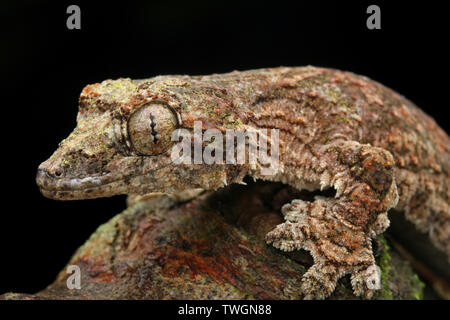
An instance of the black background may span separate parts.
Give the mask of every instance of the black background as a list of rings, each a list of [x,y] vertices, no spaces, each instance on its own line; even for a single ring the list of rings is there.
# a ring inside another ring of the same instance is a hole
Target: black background
[[[73,253],[97,227],[125,208],[125,197],[68,202],[50,200],[41,196],[34,180],[37,166],[49,157],[60,141],[68,135],[75,126],[78,95],[86,84],[119,77],[146,78],[161,74],[209,74],[263,67],[313,65],[338,68],[366,75],[402,93],[435,118],[440,125],[449,132],[448,106],[448,65],[449,49],[445,47],[448,37],[446,11],[435,2],[381,1],[295,1],[295,6],[288,2],[204,1],[157,1],[84,2],[74,1],[1,1],[1,42],[0,59],[2,74],[2,167],[2,204],[0,224],[0,294],[9,291],[34,293],[48,285],[65,265]],[[382,30],[366,29],[366,7],[371,4],[379,4],[382,14]],[[81,30],[67,30],[66,25],[66,7],[77,3],[81,8]]]

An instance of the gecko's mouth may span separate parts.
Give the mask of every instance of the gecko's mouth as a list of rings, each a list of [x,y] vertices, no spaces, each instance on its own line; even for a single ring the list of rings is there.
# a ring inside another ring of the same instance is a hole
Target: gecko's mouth
[[[122,159],[108,163],[103,166],[102,170],[95,171],[89,163],[81,163],[77,165],[82,169],[64,171],[63,167],[59,165],[59,162],[51,158],[39,166],[36,177],[36,182],[39,187],[41,192],[45,197],[57,200],[77,200],[104,197],[108,197],[121,194],[126,194],[131,189],[137,193],[145,193],[155,187],[155,182],[154,175],[162,171],[170,165],[170,156],[164,155],[160,155],[162,156],[149,158],[131,157],[123,157]]]
[[[100,174],[74,177],[56,176],[49,173],[44,166],[39,167],[37,173],[36,180],[41,192],[45,197],[57,200],[76,200],[106,197],[123,194],[128,194],[131,188],[137,194],[143,194],[153,192],[160,187],[157,180],[167,175],[167,171],[169,167],[167,163],[163,165],[155,168],[143,170],[129,170],[123,169],[121,173],[117,170]]]
[[[55,177],[51,175],[43,168],[39,168],[37,173],[36,180],[42,194],[49,198],[61,200],[81,199],[103,197],[110,196],[121,193],[121,185],[123,180],[128,179],[125,177],[118,179],[116,175],[114,179],[112,174],[108,173],[96,176],[66,178],[64,177]]]

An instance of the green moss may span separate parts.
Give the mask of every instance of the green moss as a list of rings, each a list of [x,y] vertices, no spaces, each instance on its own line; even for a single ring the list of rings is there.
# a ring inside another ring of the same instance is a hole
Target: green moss
[[[349,123],[350,121],[347,117],[340,115],[338,116],[336,116],[335,119],[337,123]]]
[[[233,115],[228,115],[230,116],[226,116],[223,120],[224,121],[224,125],[226,128],[230,128],[235,129],[241,126],[242,124],[242,123],[241,119],[237,118],[234,118]]]
[[[337,88],[329,87],[327,89],[326,87],[325,93],[328,97],[336,102],[338,102],[340,99],[341,101],[342,93]]]
[[[414,298],[416,300],[423,300],[424,296],[423,289],[425,288],[425,284],[420,280],[417,274],[414,274],[412,277],[412,298]]]
[[[5,294],[2,298],[4,298],[6,300],[12,300],[21,299],[21,295],[16,293],[9,293]]]
[[[99,89],[101,94],[107,94],[111,100],[118,101],[125,99],[129,96],[130,92],[136,91],[136,86],[131,79],[125,78],[127,79],[110,80],[104,81]]]
[[[378,241],[381,246],[381,253],[378,259],[378,264],[381,270],[381,289],[378,293],[378,299],[391,300],[393,299],[393,294],[389,286],[389,280],[391,269],[391,257],[389,254],[389,246],[386,240],[383,236],[379,236]]]

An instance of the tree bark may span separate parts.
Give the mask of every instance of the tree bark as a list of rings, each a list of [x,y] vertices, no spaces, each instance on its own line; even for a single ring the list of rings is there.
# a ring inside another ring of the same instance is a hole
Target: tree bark
[[[282,205],[294,198],[310,199],[315,195],[307,192],[299,192],[281,184],[261,182],[246,185],[236,185],[211,193],[205,193],[188,200],[161,195],[141,199],[100,227],[83,246],[79,248],[68,264],[80,266],[81,272],[81,289],[68,289],[66,282],[69,276],[64,268],[55,281],[42,291],[33,295],[10,293],[3,294],[0,299],[301,299],[303,295],[299,288],[302,274],[313,264],[308,252],[285,253],[265,244],[264,235],[283,220],[280,211]],[[374,241],[374,250],[377,262],[382,271],[382,287],[373,299],[423,299],[423,285],[408,263],[402,260],[398,254],[390,248],[386,239],[382,236]],[[353,295],[348,276],[338,281],[336,289],[329,299],[358,299]]]

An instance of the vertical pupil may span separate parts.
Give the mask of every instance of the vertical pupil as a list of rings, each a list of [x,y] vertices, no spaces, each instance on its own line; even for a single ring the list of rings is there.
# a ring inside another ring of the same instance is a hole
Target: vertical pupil
[[[150,117],[151,134],[153,137],[155,145],[156,144],[158,140],[156,134],[157,136],[156,128],[155,130],[156,125],[155,121],[155,117],[150,112],[149,119]]]

